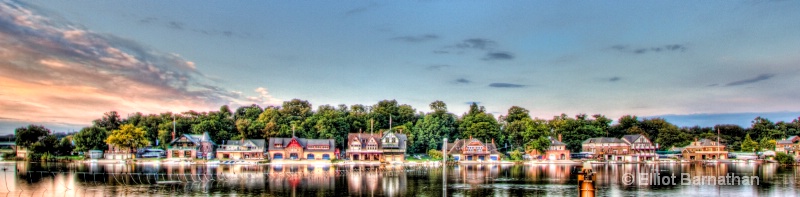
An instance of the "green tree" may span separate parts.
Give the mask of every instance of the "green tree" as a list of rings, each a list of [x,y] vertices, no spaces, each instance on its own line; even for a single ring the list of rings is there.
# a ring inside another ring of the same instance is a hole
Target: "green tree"
[[[55,154],[61,156],[66,156],[71,155],[75,148],[76,147],[72,145],[73,140],[73,136],[69,134],[69,136],[64,137],[60,140],[58,142],[55,147]]]
[[[504,139],[500,132],[500,126],[492,114],[486,112],[483,106],[478,107],[476,103],[472,103],[468,112],[463,115],[458,124],[458,128],[463,138],[468,138],[470,137],[479,139],[485,142],[495,139],[502,142]]]
[[[744,151],[751,151],[755,152],[758,151],[758,146],[759,144],[755,141],[751,139],[750,134],[746,134],[744,141],[742,142],[742,146],[741,150]]]
[[[796,161],[794,157],[792,155],[781,152],[777,152],[775,158],[780,164],[786,165],[790,165],[796,163]]]
[[[776,146],[776,140],[766,138],[762,138],[759,142],[759,148],[762,149],[766,150],[770,150],[774,151]]]
[[[107,139],[106,138],[106,143],[110,145],[115,146],[121,149],[128,149],[132,151],[138,148],[146,146],[151,143],[147,140],[145,131],[142,128],[136,127],[131,124],[126,124],[119,127],[121,129],[113,130]]]
[[[518,150],[515,150],[509,153],[510,157],[511,160],[518,161],[522,160],[523,158],[524,153]]]
[[[30,149],[32,144],[36,143],[42,138],[50,134],[50,130],[40,125],[29,125],[26,127],[21,127],[16,129],[15,132],[16,139],[15,140],[15,145],[25,147]]]
[[[122,124],[122,120],[119,115],[116,111],[110,111],[105,113],[101,119],[97,119],[93,121],[93,125],[95,126],[102,127],[109,131],[113,130],[118,129],[121,124]]]
[[[685,132],[683,132],[676,126],[671,124],[658,130],[658,134],[654,140],[659,146],[659,149],[663,150],[667,150],[673,147],[683,147],[689,145],[691,142],[691,136]]]
[[[83,152],[91,150],[103,150],[107,149],[107,145],[105,141],[108,137],[109,133],[102,127],[94,126],[86,127],[82,129],[74,136],[76,151]]]

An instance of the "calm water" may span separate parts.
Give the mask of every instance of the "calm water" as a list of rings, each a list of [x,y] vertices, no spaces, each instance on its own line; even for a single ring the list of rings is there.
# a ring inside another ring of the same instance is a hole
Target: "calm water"
[[[3,175],[0,181],[0,196],[167,196],[176,195],[207,196],[577,196],[577,165],[460,165],[448,166],[444,169],[440,166],[397,166],[263,165],[253,166],[225,165],[207,166],[203,165],[115,164],[28,163],[18,162],[14,163],[0,163]],[[712,165],[690,164],[620,164],[616,165],[594,165],[598,196],[728,196],[796,196],[800,185],[797,167],[782,167],[772,164],[722,164]],[[738,185],[730,186],[708,185],[681,185],[681,173],[691,176],[758,176],[758,185]],[[676,173],[678,185],[657,185],[637,184],[629,185],[630,177],[639,177],[638,173],[660,173],[661,178]]]

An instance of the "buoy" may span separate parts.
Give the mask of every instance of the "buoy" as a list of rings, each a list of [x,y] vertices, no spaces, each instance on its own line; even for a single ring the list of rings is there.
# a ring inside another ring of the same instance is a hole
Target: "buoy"
[[[594,179],[594,174],[591,167],[591,165],[588,161],[586,162],[585,162],[582,169],[578,174],[578,181],[579,197],[595,197],[596,195],[595,190],[595,186],[593,181]]]

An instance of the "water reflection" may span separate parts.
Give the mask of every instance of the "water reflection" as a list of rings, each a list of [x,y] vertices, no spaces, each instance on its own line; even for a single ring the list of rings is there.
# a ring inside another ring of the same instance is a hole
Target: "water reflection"
[[[358,165],[171,165],[153,163],[132,165],[87,163],[83,164],[5,162],[0,165],[4,169],[0,187],[0,194],[23,196],[82,196],[151,195],[155,196],[192,195],[225,196],[229,195],[306,196],[495,196],[539,195],[570,196],[577,194],[575,171],[579,165],[513,165],[479,164],[458,165],[440,166]],[[782,167],[772,164],[723,164],[710,165],[696,164],[640,164],[594,165],[598,195],[665,195],[676,194],[703,195],[707,194],[740,196],[745,195],[794,195],[799,185],[797,167]],[[759,186],[681,185],[648,185],[626,184],[624,177],[633,173],[652,173],[667,176],[673,174],[686,174],[690,176],[725,176],[731,174],[743,176],[757,176],[761,182]],[[447,181],[446,185],[442,182],[443,178]]]

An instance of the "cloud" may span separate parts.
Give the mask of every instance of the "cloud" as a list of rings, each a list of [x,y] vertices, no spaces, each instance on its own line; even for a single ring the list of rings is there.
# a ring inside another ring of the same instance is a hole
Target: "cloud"
[[[482,59],[483,60],[489,61],[496,60],[510,60],[514,58],[514,57],[511,53],[505,52],[490,52],[485,55],[487,56]]]
[[[426,67],[426,70],[434,70],[438,71],[448,67],[450,67],[450,65],[431,65]]]
[[[462,41],[462,42],[455,44],[454,47],[464,49],[471,49],[486,50],[490,50],[496,47],[497,43],[493,41],[488,39],[478,38],[470,38],[472,39],[467,39]]]
[[[250,101],[261,104],[268,105],[276,106],[281,104],[281,100],[275,98],[269,93],[267,89],[263,87],[259,87],[254,90],[254,91],[259,94],[257,96],[253,96],[246,98]]]
[[[26,8],[24,4],[3,1],[0,5],[0,85],[0,113],[10,118],[28,121],[41,121],[77,124],[86,124],[108,111],[114,110],[124,113],[140,112],[155,113],[167,111],[212,110],[223,104],[247,102],[241,95],[209,83],[210,79],[197,70],[197,65],[177,54],[158,51],[144,46],[135,41],[82,29],[82,25],[73,24],[56,17],[49,17],[47,12]],[[257,96],[265,102],[273,102],[265,90]]]
[[[171,21],[167,23],[167,27],[174,29],[181,30],[185,29],[184,28],[184,24],[181,22],[173,21]]]
[[[466,84],[471,83],[471,81],[467,79],[463,78],[458,78],[460,79],[456,79],[455,82],[461,84]]]
[[[501,88],[521,88],[527,86],[525,85],[518,84],[506,83],[493,83],[489,84],[490,87]]]
[[[731,82],[725,85],[726,86],[736,86],[749,84],[754,83],[761,81],[767,80],[775,76],[775,74],[762,74],[753,78],[747,79]]]
[[[607,80],[610,82],[616,82],[620,80],[621,80],[621,78],[616,76],[614,77],[612,77]]]
[[[687,50],[687,47],[683,45],[677,44],[669,44],[671,45],[666,45],[654,47],[639,47],[633,48],[626,45],[614,45],[608,48],[617,51],[626,53],[639,54],[664,52],[683,52]]]
[[[464,102],[466,103],[464,104],[471,105],[474,103],[477,105],[480,105],[481,103],[482,102],[474,101],[466,101],[468,102]]]
[[[403,36],[391,38],[391,40],[407,42],[412,43],[416,43],[429,41],[439,39],[439,36],[434,34],[424,34],[426,35],[410,36]]]
[[[347,16],[350,16],[360,14],[368,11],[377,7],[378,7],[378,4],[374,4],[375,3],[365,6],[353,8],[348,10],[344,13],[346,17]]]

